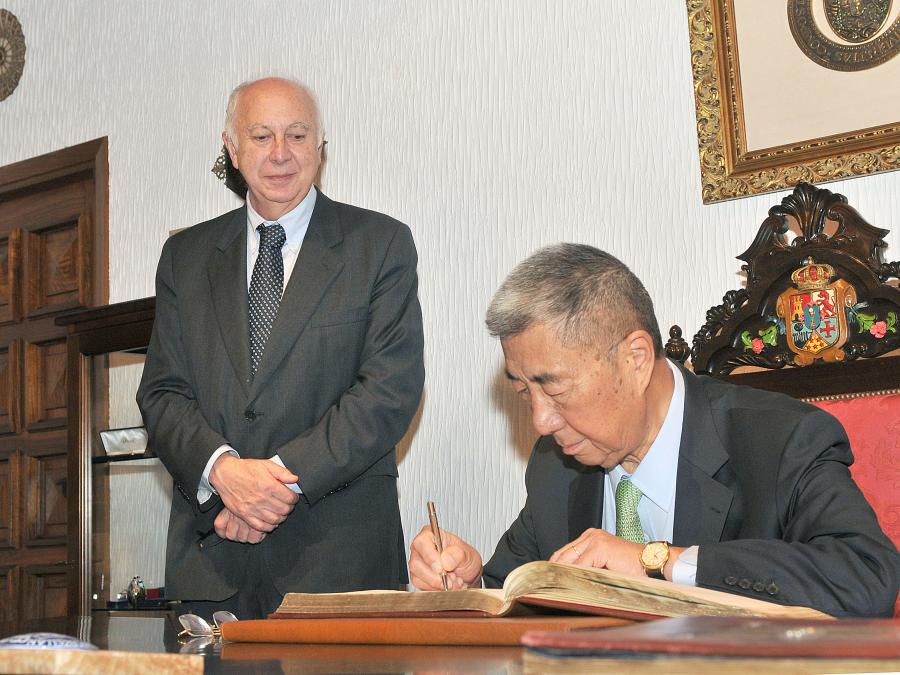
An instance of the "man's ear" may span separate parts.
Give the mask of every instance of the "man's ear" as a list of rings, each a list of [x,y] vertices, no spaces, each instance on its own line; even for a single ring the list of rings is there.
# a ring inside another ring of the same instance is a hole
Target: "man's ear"
[[[239,169],[237,156],[237,151],[235,147],[227,133],[228,132],[222,131],[222,138],[223,144],[229,155],[232,164],[235,168]]]
[[[655,351],[653,340],[648,332],[644,330],[635,330],[624,338],[622,351],[623,357],[639,383],[645,387],[649,381],[654,368],[655,358]]]

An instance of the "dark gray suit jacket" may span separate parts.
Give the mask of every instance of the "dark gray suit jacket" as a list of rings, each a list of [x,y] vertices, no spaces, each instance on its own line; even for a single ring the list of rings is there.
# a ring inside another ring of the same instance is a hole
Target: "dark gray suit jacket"
[[[277,454],[298,477],[303,495],[290,516],[258,545],[279,591],[345,591],[369,588],[394,588],[408,579],[396,488],[397,469],[394,446],[407,429],[419,402],[424,380],[422,319],[417,297],[416,252],[408,227],[386,216],[332,201],[320,193],[256,376],[250,379],[246,258],[247,213],[244,207],[174,235],[165,243],[158,266],[156,319],[137,399],[153,446],[176,483],[169,524],[166,579],[168,597],[192,600],[223,600],[240,585],[250,546],[207,536],[222,505],[217,495],[201,505],[196,498],[201,475],[211,454],[223,444],[230,444],[245,458],[267,458]]]
[[[673,542],[677,546],[699,545],[697,585],[786,604],[810,606],[835,615],[890,616],[900,584],[900,554],[879,527],[874,513],[848,472],[852,457],[845,431],[833,417],[819,409],[786,396],[727,384],[709,377],[698,377],[682,369],[685,380],[685,411],[677,474]],[[500,541],[484,572],[487,586],[499,585],[512,569],[531,560],[544,559],[587,529],[602,527],[604,470],[581,465],[563,454],[551,437],[542,437],[535,446],[526,473],[527,501],[519,516]]]

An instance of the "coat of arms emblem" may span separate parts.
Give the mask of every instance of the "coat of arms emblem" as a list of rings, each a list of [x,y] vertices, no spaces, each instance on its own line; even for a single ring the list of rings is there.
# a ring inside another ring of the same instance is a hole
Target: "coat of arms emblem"
[[[847,309],[856,303],[856,292],[853,286],[841,278],[831,282],[835,269],[829,264],[817,264],[809,257],[803,266],[795,270],[790,276],[794,286],[787,289],[778,296],[776,308],[778,317],[784,321],[788,346],[796,354],[795,363],[799,366],[805,366],[818,359],[828,362],[844,360],[845,352],[841,348],[848,339]]]

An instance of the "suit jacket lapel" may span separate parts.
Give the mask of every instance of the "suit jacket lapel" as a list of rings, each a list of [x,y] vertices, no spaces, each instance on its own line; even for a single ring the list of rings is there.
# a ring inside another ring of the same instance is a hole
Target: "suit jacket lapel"
[[[343,237],[336,208],[331,200],[319,191],[309,226],[288,284],[283,293],[277,316],[250,389],[251,400],[273,374],[305,328],[323,296],[342,268],[344,263],[332,249]]]
[[[588,528],[598,528],[602,525],[603,491],[605,472],[599,467],[588,467],[571,484],[569,490],[568,511],[569,541],[576,539]]]
[[[733,494],[730,488],[712,478],[728,460],[728,455],[717,432],[709,402],[699,377],[681,368],[685,383],[685,411],[676,482],[676,496],[673,545],[686,546],[720,541],[727,515],[733,501]]]
[[[247,214],[245,207],[234,212],[232,219],[226,226],[225,231],[210,259],[208,274],[211,295],[220,332],[227,353],[245,396],[249,389],[249,353],[246,244]]]

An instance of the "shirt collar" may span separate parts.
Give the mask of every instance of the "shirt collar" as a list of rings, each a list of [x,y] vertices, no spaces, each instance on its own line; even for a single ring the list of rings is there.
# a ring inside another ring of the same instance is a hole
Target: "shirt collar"
[[[675,489],[675,482],[671,478],[677,475],[678,461],[685,402],[683,373],[667,358],[667,364],[672,372],[674,381],[674,389],[665,419],[656,437],[635,472],[630,478],[646,497],[663,510],[668,510],[672,502],[672,496]],[[609,472],[614,492],[620,478],[628,475],[619,464]]]
[[[313,185],[304,199],[290,211],[280,217],[277,221],[284,228],[286,237],[285,247],[292,251],[297,251],[301,246],[308,228],[312,213],[315,206],[317,194],[317,189]],[[248,219],[248,240],[252,251],[256,251],[259,243],[259,234],[257,229],[261,224],[274,221],[268,221],[258,214],[253,207],[248,193],[246,200]]]

